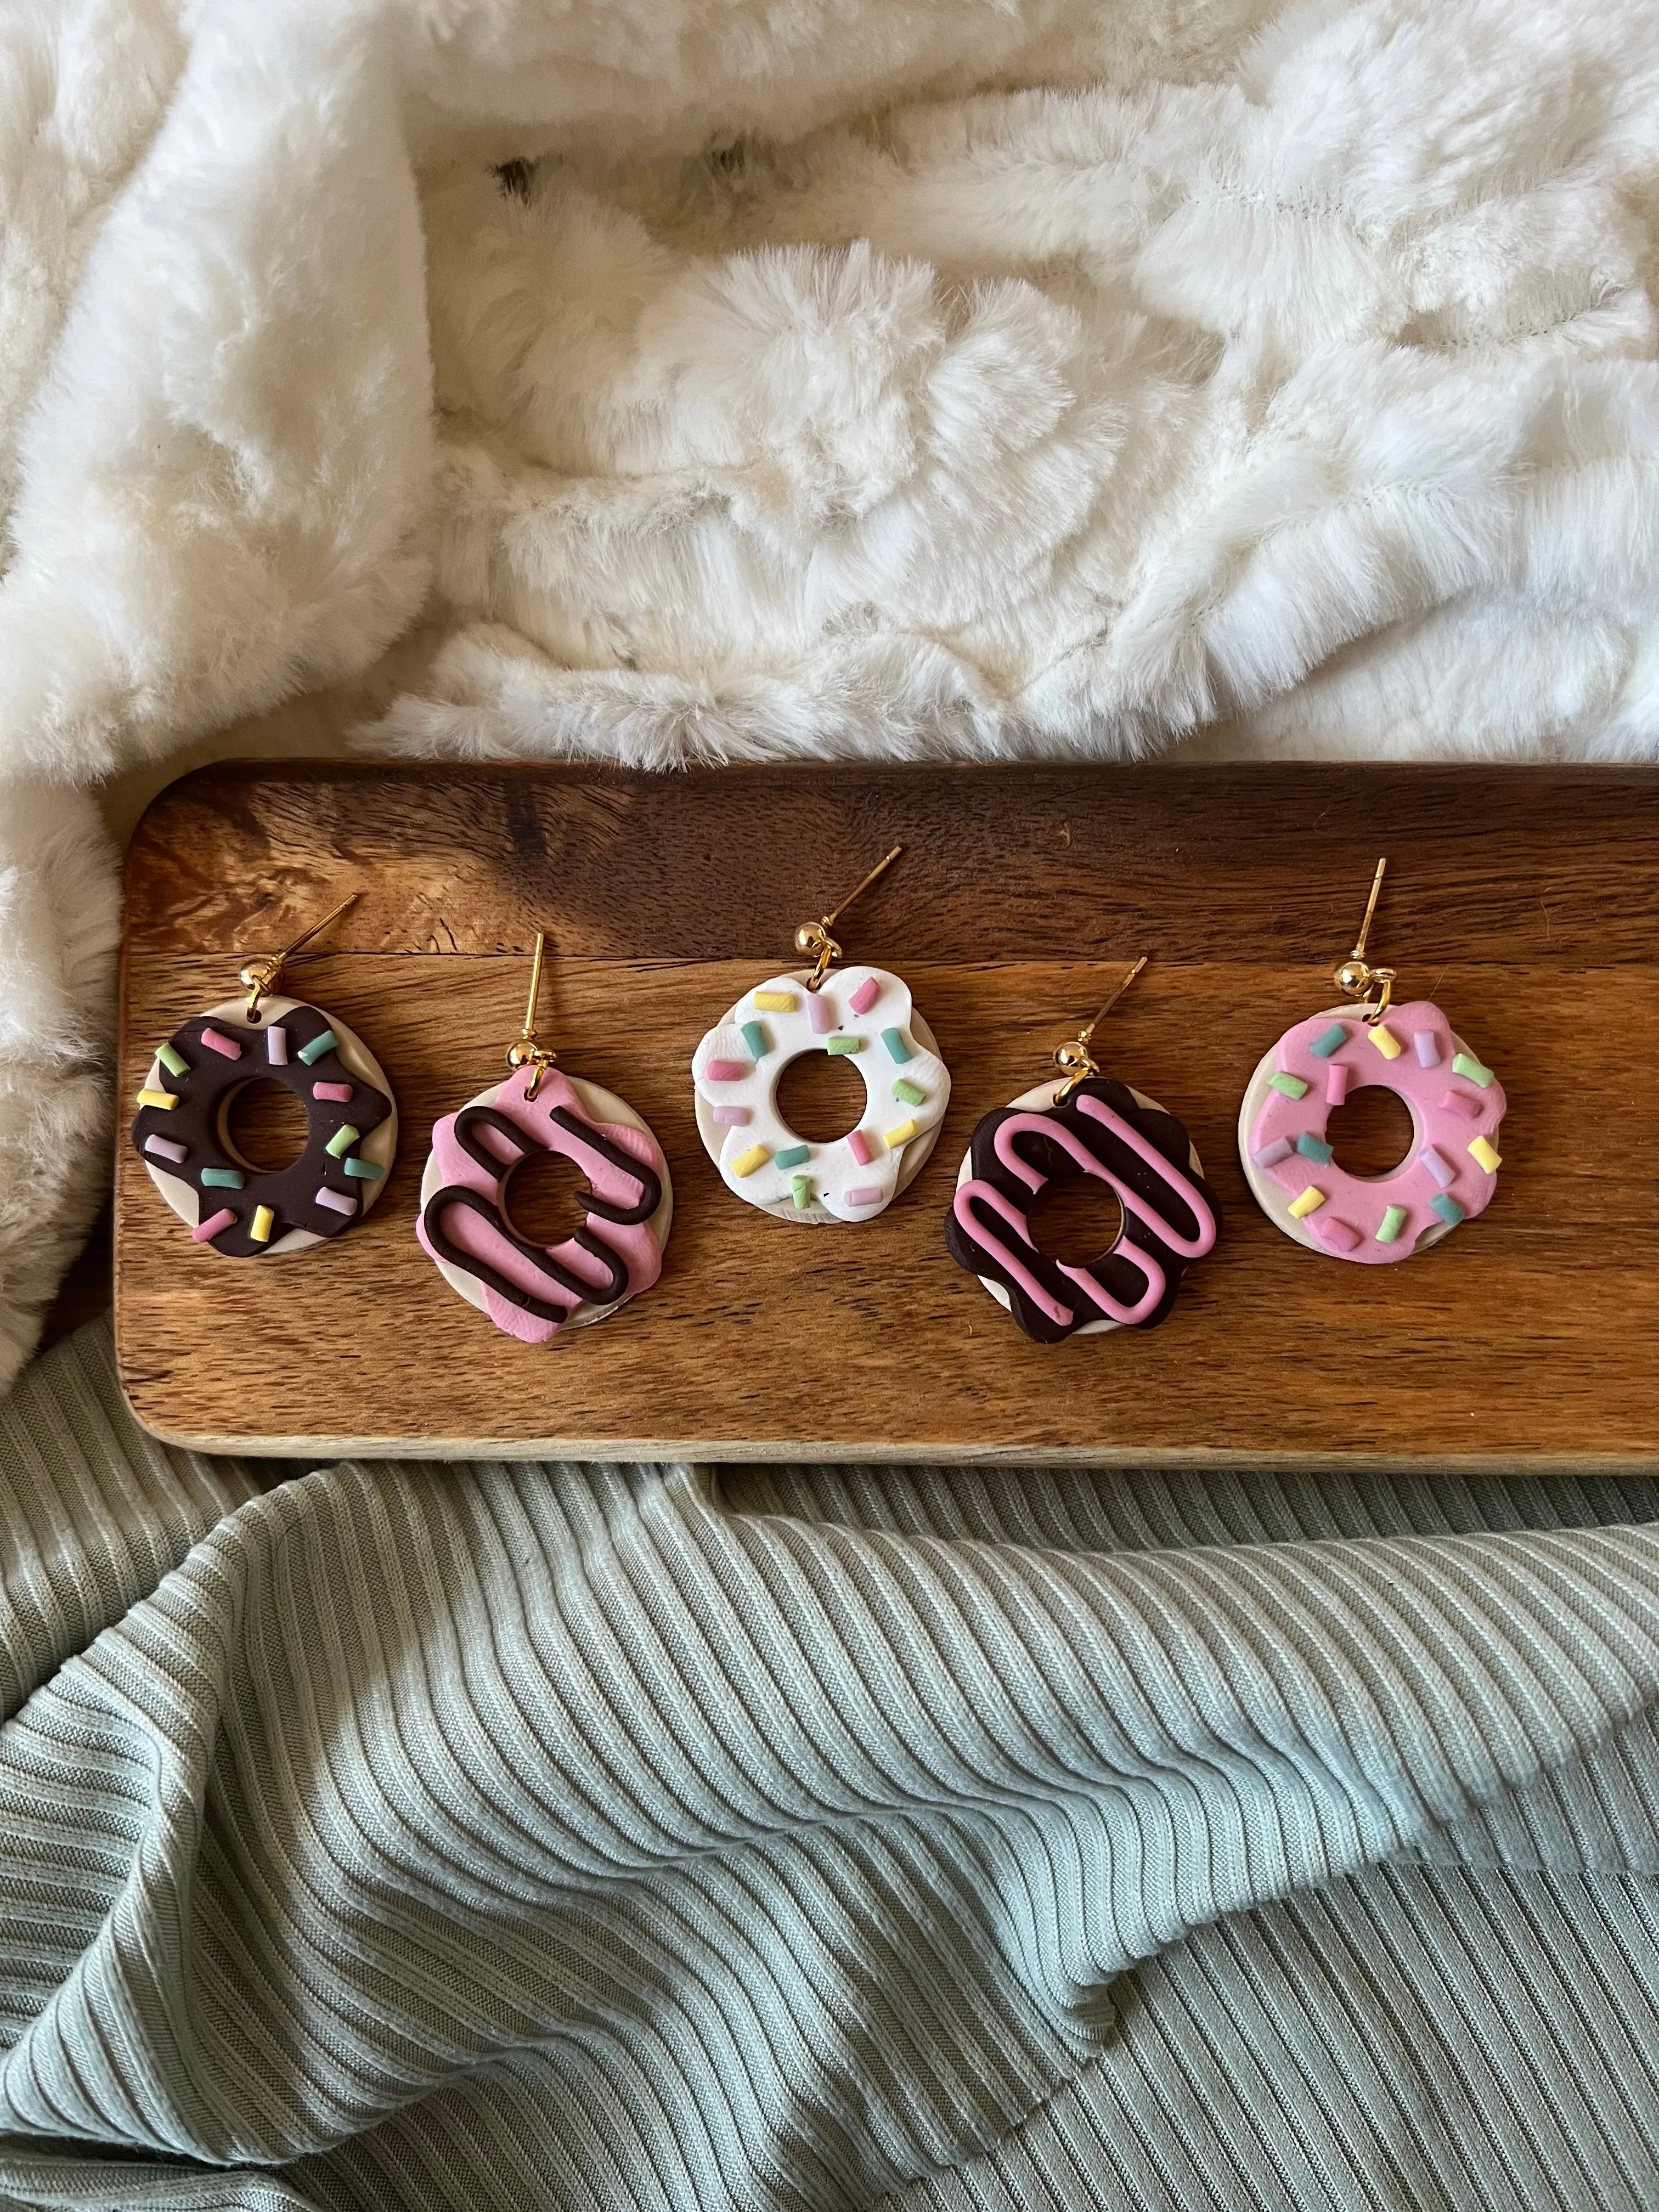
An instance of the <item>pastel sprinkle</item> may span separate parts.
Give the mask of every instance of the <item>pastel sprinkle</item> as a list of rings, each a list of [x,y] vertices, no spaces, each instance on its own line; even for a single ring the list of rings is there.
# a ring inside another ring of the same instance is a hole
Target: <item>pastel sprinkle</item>
[[[237,1060],[242,1056],[242,1045],[214,1027],[204,1027],[201,1034],[201,1042],[204,1047],[229,1060]]]
[[[1269,1079],[1270,1086],[1289,1098],[1298,1099],[1304,1096],[1310,1086],[1306,1082],[1292,1074],[1280,1072],[1273,1074]]]
[[[1459,1053],[1455,1056],[1452,1063],[1454,1073],[1472,1081],[1483,1089],[1489,1086],[1494,1079],[1491,1069],[1466,1054]]]
[[[879,1203],[884,1194],[880,1186],[861,1186],[848,1189],[845,1194],[845,1201],[849,1206],[861,1208],[874,1206]]]
[[[831,1055],[843,1055],[855,1054],[861,1050],[863,1040],[857,1036],[835,1035],[829,1039],[826,1048],[827,1053]]]
[[[338,1158],[361,1140],[361,1132],[352,1125],[347,1123],[342,1125],[328,1140],[325,1148],[329,1156]]]
[[[146,1139],[143,1149],[149,1153],[175,1162],[186,1158],[188,1148],[185,1145],[171,1140],[153,1133]]]
[[[1407,1219],[1407,1209],[1397,1205],[1390,1205],[1386,1209],[1374,1240],[1380,1243],[1388,1244],[1397,1240]]]
[[[1467,1147],[1470,1155],[1482,1170],[1490,1174],[1495,1173],[1501,1164],[1501,1157],[1486,1137],[1482,1135],[1478,1137]]]
[[[861,1129],[854,1129],[845,1140],[855,1161],[861,1165],[868,1165],[875,1156],[872,1147]]]
[[[918,1133],[918,1125],[913,1118],[908,1118],[884,1133],[884,1143],[890,1150],[896,1149],[915,1138]]]
[[[1329,1249],[1341,1252],[1352,1250],[1358,1245],[1361,1240],[1358,1233],[1347,1223],[1336,1217],[1328,1216],[1315,1224],[1315,1231]]]
[[[1340,1022],[1334,1024],[1310,1045],[1309,1049],[1314,1056],[1322,1059],[1328,1059],[1347,1041],[1348,1032],[1346,1026]]]
[[[1332,1063],[1328,1066],[1326,1079],[1326,1098],[1328,1104],[1334,1106],[1345,1103],[1350,1085],[1351,1070],[1345,1065]]]
[[[1441,1057],[1438,1036],[1434,1031],[1418,1031],[1413,1033],[1413,1046],[1419,1064],[1426,1068],[1439,1066]]]
[[[1321,1165],[1328,1164],[1333,1158],[1333,1146],[1312,1132],[1304,1132],[1299,1133],[1296,1140],[1296,1149],[1297,1152]]]
[[[767,1149],[763,1145],[757,1144],[732,1160],[732,1171],[740,1178],[746,1177],[764,1164],[769,1156]]]
[[[749,1071],[748,1063],[726,1059],[711,1059],[706,1065],[704,1074],[706,1080],[716,1083],[728,1083],[744,1080]]]
[[[810,1179],[804,1176],[796,1176],[792,1180],[792,1193],[793,1204],[798,1210],[805,1210],[811,1203],[811,1187]]]
[[[757,990],[752,994],[752,1003],[757,1011],[782,1012],[792,1011],[795,1003],[793,993],[773,990]]]
[[[1443,1189],[1449,1187],[1455,1179],[1455,1170],[1434,1146],[1425,1146],[1419,1157],[1420,1162],[1426,1169],[1435,1182]]]
[[[730,1126],[745,1126],[751,1121],[751,1109],[736,1104],[720,1104],[712,1108],[712,1119],[715,1123]]]
[[[315,1194],[314,1204],[319,1207],[343,1214],[353,1214],[357,1211],[358,1200],[349,1195],[323,1187]]]
[[[161,1110],[172,1110],[179,1103],[177,1095],[145,1087],[137,1094],[137,1103],[141,1107],[153,1108]]]
[[[926,1101],[926,1094],[921,1088],[906,1079],[901,1078],[891,1085],[891,1096],[900,1103],[917,1107]]]
[[[1294,1218],[1304,1218],[1316,1211],[1325,1203],[1326,1194],[1316,1187],[1310,1185],[1290,1204],[1289,1212]]]
[[[234,1189],[243,1188],[246,1178],[241,1171],[233,1168],[208,1167],[201,1170],[199,1181],[205,1187],[219,1187]]]
[[[286,1029],[279,1025],[267,1029],[266,1035],[268,1062],[273,1065],[284,1065],[288,1063],[288,1034]]]
[[[882,1041],[892,1061],[902,1065],[910,1060],[914,1055],[901,1030],[896,1028],[889,1027],[881,1031]]]
[[[165,1070],[176,1078],[185,1077],[190,1071],[190,1064],[185,1058],[169,1042],[157,1048],[155,1057]]]
[[[210,1241],[235,1224],[237,1218],[234,1212],[229,1209],[224,1209],[198,1224],[190,1232],[192,1241],[199,1243]]]
[[[369,1181],[379,1181],[385,1172],[380,1166],[358,1156],[346,1158],[342,1163],[343,1172],[349,1177]]]
[[[1251,1154],[1252,1164],[1263,1170],[1273,1167],[1291,1156],[1293,1147],[1288,1139],[1280,1138]]]
[[[1390,1061],[1401,1056],[1402,1049],[1401,1043],[1386,1025],[1379,1022],[1368,1027],[1367,1033],[1370,1042],[1384,1059]]]
[[[1468,1094],[1449,1091],[1442,1096],[1439,1103],[1442,1109],[1449,1111],[1465,1120],[1472,1121],[1477,1119],[1482,1110],[1480,1102],[1471,1098]]]
[[[805,1164],[810,1158],[810,1146],[805,1143],[778,1152],[775,1156],[775,1164],[781,1170],[789,1170]]]
[[[823,1035],[830,1032],[835,1025],[835,1010],[832,1003],[822,993],[809,994],[807,1004],[810,1026],[814,1034]]]
[[[771,1048],[769,1036],[763,1024],[757,1021],[750,1020],[741,1024],[741,1032],[755,1060],[758,1060],[765,1056]]]
[[[874,976],[866,979],[850,996],[849,1004],[854,1014],[862,1015],[866,1013],[876,1002],[880,994],[881,986]]]
[[[1443,1192],[1431,1200],[1432,1210],[1449,1226],[1458,1225],[1466,1217],[1466,1209],[1449,1194]]]
[[[313,1084],[312,1094],[314,1099],[343,1103],[349,1101],[353,1095],[353,1086],[349,1085],[319,1081]]]
[[[298,1049],[298,1059],[307,1066],[313,1065],[323,1057],[337,1048],[338,1041],[335,1032],[330,1027]]]
[[[252,1241],[263,1243],[269,1242],[275,1224],[276,1217],[272,1209],[267,1206],[261,1205],[256,1207],[249,1233]]]

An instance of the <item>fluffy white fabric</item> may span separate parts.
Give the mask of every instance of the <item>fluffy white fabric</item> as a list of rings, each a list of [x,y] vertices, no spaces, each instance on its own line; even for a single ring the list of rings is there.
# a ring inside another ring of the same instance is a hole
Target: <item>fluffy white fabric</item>
[[[90,810],[34,787],[91,784],[329,685],[344,703],[304,710],[310,734],[392,695],[368,742],[422,753],[586,753],[653,764],[782,754],[1126,753],[1225,721],[1229,747],[1284,751],[1635,753],[1659,734],[1659,389],[1652,289],[1659,217],[1659,0],[1562,10],[1543,0],[11,0],[0,27],[0,897],[30,916],[0,991],[0,1378],[77,1222],[58,1161],[84,1119],[111,908]],[[422,647],[381,658],[422,617]]]

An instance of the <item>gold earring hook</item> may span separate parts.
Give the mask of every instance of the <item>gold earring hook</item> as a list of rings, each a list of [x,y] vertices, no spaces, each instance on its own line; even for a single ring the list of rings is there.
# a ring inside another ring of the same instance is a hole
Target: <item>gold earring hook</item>
[[[1374,988],[1380,986],[1380,999],[1364,1016],[1366,1025],[1376,1025],[1388,1011],[1397,972],[1394,968],[1370,965],[1364,957],[1371,923],[1376,911],[1387,861],[1385,855],[1378,860],[1358,939],[1350,955],[1334,972],[1334,979],[1346,996],[1368,1000]]]
[[[248,992],[245,1012],[246,1019],[255,1019],[260,997],[270,994],[289,961],[361,896],[354,891],[283,951],[259,961],[250,961],[239,970],[239,980]]]
[[[556,1053],[538,1042],[536,1022],[544,964],[544,932],[537,932],[531,982],[521,1035],[507,1050],[507,1064],[514,1071],[528,1065],[533,1071],[525,1093],[527,1102],[536,1099],[545,1070],[556,1063]]]
[[[1148,963],[1149,956],[1141,956],[1126,973],[1089,1024],[1080,1030],[1075,1040],[1061,1044],[1054,1053],[1054,1061],[1066,1079],[1057,1092],[1054,1103],[1061,1103],[1079,1085],[1101,1073],[1090,1050],[1093,1036],[1102,1020]]]
[[[802,923],[794,933],[794,946],[799,953],[814,960],[814,968],[806,987],[813,994],[819,989],[830,967],[842,957],[842,947],[830,933],[834,922],[873,884],[900,855],[903,846],[896,845],[835,908],[818,921]]]

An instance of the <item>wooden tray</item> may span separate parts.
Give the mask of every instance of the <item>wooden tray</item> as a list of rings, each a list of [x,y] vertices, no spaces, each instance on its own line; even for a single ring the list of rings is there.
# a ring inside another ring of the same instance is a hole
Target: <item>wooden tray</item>
[[[250,1452],[1054,1461],[1589,1470],[1650,1464],[1659,1447],[1659,776],[1650,771],[1323,767],[731,770],[661,777],[536,767],[431,768],[331,764],[212,767],[164,792],[139,827],[128,859],[116,1212],[116,1329],[123,1387],[147,1428],[200,1448]],[[1510,1101],[1499,1191],[1487,1214],[1413,1263],[1371,1270],[1313,1256],[1269,1226],[1246,1194],[1234,1146],[1237,1101],[1254,1064],[1286,1024],[1329,1004],[1378,852],[1392,859],[1372,953],[1400,967],[1403,994],[1433,996],[1503,1078]],[[401,1149],[386,1196],[360,1231],[294,1259],[235,1265],[191,1244],[148,1182],[124,1132],[153,1044],[230,988],[240,958],[283,943],[350,890],[362,896],[290,985],[356,1026],[390,1073],[404,1115]],[[1145,951],[1153,962],[1101,1031],[1105,1061],[1187,1121],[1225,1210],[1222,1240],[1163,1326],[1044,1348],[1029,1343],[944,1249],[942,1221],[959,1159],[979,1115],[1043,1077],[1048,1051],[1095,1010],[1117,967]],[[907,856],[848,920],[848,951],[902,970],[939,1036],[956,1084],[940,1145],[911,1191],[869,1227],[807,1231],[771,1222],[726,1192],[695,1136],[688,1064],[696,1040],[744,987],[792,962],[790,938],[898,840]],[[535,1351],[504,1338],[446,1288],[412,1235],[431,1122],[501,1073],[538,926],[550,936],[549,1024],[567,1066],[622,1093],[649,1119],[670,1158],[678,1204],[661,1283],[611,1321]]]

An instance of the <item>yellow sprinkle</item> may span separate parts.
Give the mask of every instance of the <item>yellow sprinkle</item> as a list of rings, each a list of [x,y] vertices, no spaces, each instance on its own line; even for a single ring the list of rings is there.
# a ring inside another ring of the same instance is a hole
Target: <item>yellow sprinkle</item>
[[[757,1011],[786,1012],[793,1010],[796,1001],[793,994],[781,991],[757,990],[752,994],[752,1003]]]
[[[1293,1218],[1300,1219],[1310,1214],[1325,1202],[1325,1194],[1310,1184],[1290,1204],[1289,1212]]]
[[[746,1177],[766,1162],[769,1156],[768,1150],[763,1145],[757,1144],[732,1162],[732,1171],[739,1177]]]
[[[915,1118],[908,1119],[885,1133],[884,1142],[889,1149],[896,1149],[913,1139],[918,1133],[918,1125]]]
[[[1399,1042],[1384,1024],[1379,1023],[1369,1028],[1367,1032],[1373,1045],[1385,1060],[1391,1060],[1400,1056],[1402,1049]]]
[[[263,1243],[269,1242],[275,1223],[274,1212],[269,1206],[260,1205],[256,1207],[249,1233],[252,1240]]]
[[[176,1107],[179,1102],[176,1095],[160,1091],[146,1088],[137,1093],[137,1103],[141,1107],[171,1109]]]
[[[1477,1137],[1468,1147],[1470,1155],[1485,1171],[1494,1174],[1501,1164],[1501,1157],[1484,1135]]]

